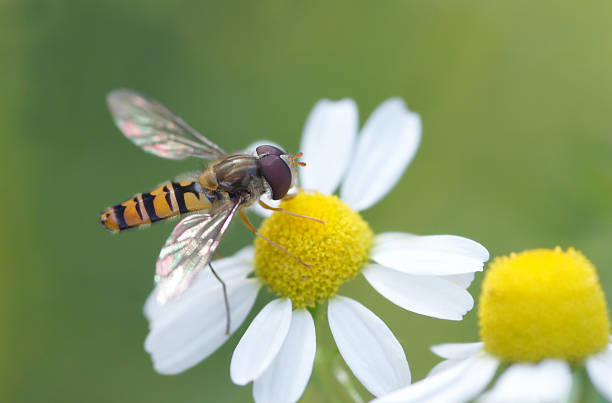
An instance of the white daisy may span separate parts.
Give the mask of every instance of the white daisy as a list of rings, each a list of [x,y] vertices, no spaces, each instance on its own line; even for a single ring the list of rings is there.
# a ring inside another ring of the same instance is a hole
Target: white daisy
[[[423,236],[394,232],[375,235],[357,212],[371,207],[395,186],[416,152],[421,136],[420,116],[409,111],[401,99],[388,99],[373,112],[358,136],[358,113],[354,101],[347,99],[336,102],[325,100],[317,102],[306,123],[301,146],[309,166],[301,171],[300,184],[304,191],[281,205],[287,210],[325,220],[325,225],[277,211],[264,221],[259,232],[283,246],[311,266],[306,267],[260,238],[255,241],[255,248],[245,248],[234,256],[213,262],[213,266],[228,286],[232,333],[244,321],[261,286],[265,285],[281,297],[267,304],[251,323],[234,351],[230,368],[231,379],[241,386],[253,381],[253,395],[257,402],[295,402],[301,396],[311,375],[316,348],[314,320],[306,307],[327,301],[329,324],[339,351],[356,378],[376,397],[410,384],[410,370],[402,347],[384,322],[359,302],[335,294],[338,287],[361,272],[373,287],[392,302],[410,311],[442,319],[459,320],[473,307],[473,298],[466,289],[489,256],[487,250],[478,243],[462,237],[447,235]],[[161,308],[151,295],[144,309],[151,329],[144,346],[152,356],[155,369],[160,373],[173,374],[183,371],[204,359],[226,341],[224,304],[218,283],[206,269],[185,294]],[[341,183],[340,198],[331,195]]]
[[[582,254],[571,248],[565,252],[558,248],[554,250],[538,249],[495,259],[488,269],[484,280],[479,309],[480,331],[483,342],[434,345],[431,351],[445,359],[434,367],[425,379],[375,400],[377,402],[442,402],[446,403],[475,401],[484,403],[545,402],[567,402],[574,379],[572,373],[585,367],[592,384],[608,401],[612,401],[612,340],[606,302],[594,267]],[[492,388],[485,392],[501,363],[508,364]]]

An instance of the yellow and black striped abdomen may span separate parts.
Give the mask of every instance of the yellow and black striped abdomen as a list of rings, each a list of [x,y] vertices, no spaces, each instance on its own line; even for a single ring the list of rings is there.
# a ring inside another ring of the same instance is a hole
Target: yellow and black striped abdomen
[[[113,231],[118,231],[151,223],[181,214],[211,208],[211,203],[207,198],[201,185],[196,182],[168,182],[147,193],[141,193],[122,203],[108,208],[101,213],[101,222],[104,226]]]

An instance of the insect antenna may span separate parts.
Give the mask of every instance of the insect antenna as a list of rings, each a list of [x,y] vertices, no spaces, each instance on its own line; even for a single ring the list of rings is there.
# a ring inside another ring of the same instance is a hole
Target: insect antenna
[[[294,155],[289,155],[288,157],[292,164],[302,166],[302,167],[306,166],[306,162],[296,161],[303,156],[303,152],[299,152]]]

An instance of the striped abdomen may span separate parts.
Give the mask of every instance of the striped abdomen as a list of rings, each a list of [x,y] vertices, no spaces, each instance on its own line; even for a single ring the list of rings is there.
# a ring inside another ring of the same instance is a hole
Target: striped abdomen
[[[177,215],[210,208],[211,204],[207,198],[201,185],[196,182],[168,182],[148,193],[141,193],[122,203],[108,208],[101,213],[101,223],[112,231],[118,231],[151,223]]]

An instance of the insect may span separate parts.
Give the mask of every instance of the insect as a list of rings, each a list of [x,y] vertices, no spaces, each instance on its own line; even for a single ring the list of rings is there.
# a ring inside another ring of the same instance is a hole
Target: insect
[[[325,223],[315,218],[308,217],[270,206],[259,199],[268,191],[274,201],[289,197],[288,192],[296,181],[296,165],[305,166],[298,160],[303,154],[290,155],[276,146],[264,145],[257,147],[254,154],[240,153],[229,154],[194,129],[158,102],[132,90],[118,89],[108,94],[107,101],[115,123],[127,138],[145,151],[163,158],[178,160],[193,157],[211,160],[210,165],[201,172],[193,173],[182,179],[164,183],[148,193],[140,193],[122,203],[109,207],[101,213],[101,223],[110,230],[116,232],[152,223],[175,216],[191,213],[178,223],[162,248],[156,263],[155,281],[158,285],[157,299],[162,304],[184,292],[196,276],[208,265],[222,286],[227,317],[226,334],[230,328],[229,305],[225,283],[214,270],[210,262],[233,218],[238,214],[254,234],[263,238],[304,265],[309,266],[280,245],[260,234],[249,221],[243,209],[257,202],[266,209],[275,210]]]

